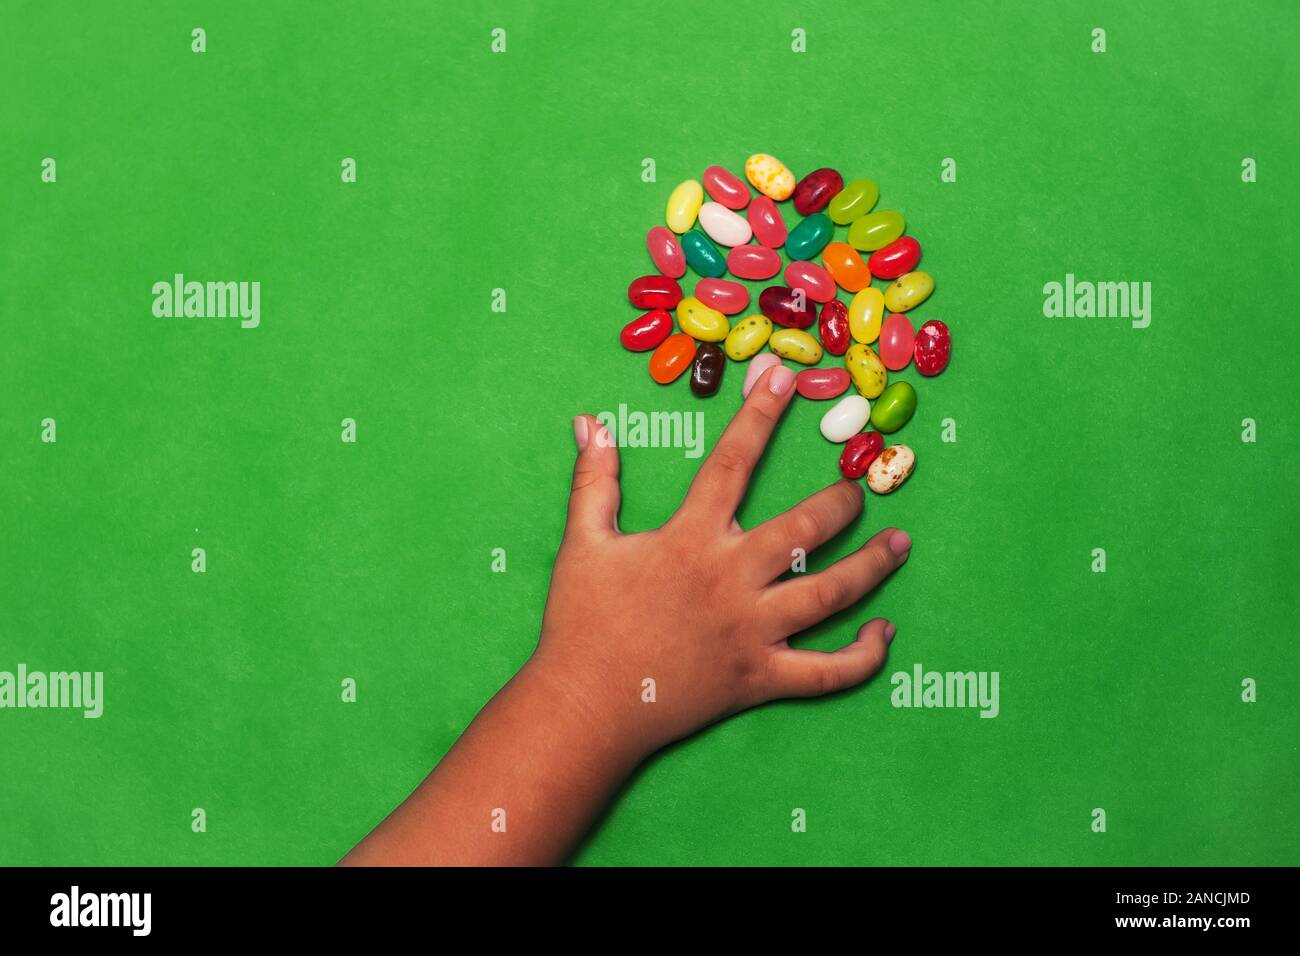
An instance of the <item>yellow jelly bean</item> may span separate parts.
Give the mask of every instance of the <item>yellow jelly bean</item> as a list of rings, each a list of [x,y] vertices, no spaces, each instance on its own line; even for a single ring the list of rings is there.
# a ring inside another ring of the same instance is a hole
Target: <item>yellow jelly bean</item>
[[[855,387],[866,398],[873,399],[879,396],[885,389],[887,374],[884,364],[866,344],[856,343],[849,347],[845,356],[845,363]]]
[[[697,180],[687,180],[678,185],[670,195],[666,208],[666,223],[673,232],[683,234],[690,230],[695,223],[704,200],[703,186]]]
[[[773,352],[782,357],[807,365],[813,365],[820,361],[823,353],[822,347],[813,336],[803,330],[784,328],[770,334],[769,346]]]
[[[724,347],[727,356],[736,361],[743,361],[755,355],[768,341],[773,329],[772,322],[764,315],[750,315],[741,320],[727,335]]]
[[[885,296],[880,290],[873,287],[866,287],[856,294],[850,304],[849,311],[849,327],[852,338],[858,342],[868,344],[876,341],[879,337],[884,317],[885,303]]]
[[[934,290],[935,282],[929,274],[923,271],[915,271],[901,276],[888,286],[884,294],[884,304],[893,313],[905,312],[924,302]]]
[[[745,173],[750,183],[761,193],[776,201],[782,201],[790,197],[796,187],[796,181],[792,172],[781,161],[770,155],[759,153],[749,157],[745,165]]]
[[[698,341],[707,342],[723,342],[729,334],[729,324],[727,318],[720,312],[705,305],[695,297],[685,297],[677,306],[676,312],[679,329]]]

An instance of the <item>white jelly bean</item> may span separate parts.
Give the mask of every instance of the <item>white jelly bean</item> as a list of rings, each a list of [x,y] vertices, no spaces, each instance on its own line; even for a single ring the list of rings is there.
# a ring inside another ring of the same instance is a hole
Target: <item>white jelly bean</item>
[[[824,437],[835,443],[843,443],[863,430],[869,420],[871,408],[869,400],[860,395],[849,395],[837,402],[821,419],[820,428]]]
[[[736,212],[717,202],[707,202],[700,208],[698,216],[699,224],[709,237],[719,244],[728,247],[744,245],[752,238],[752,229],[748,221],[740,216]]]
[[[867,482],[872,491],[881,494],[888,494],[901,485],[910,475],[914,469],[916,460],[914,452],[908,446],[899,444],[886,448],[869,466],[867,474]]]

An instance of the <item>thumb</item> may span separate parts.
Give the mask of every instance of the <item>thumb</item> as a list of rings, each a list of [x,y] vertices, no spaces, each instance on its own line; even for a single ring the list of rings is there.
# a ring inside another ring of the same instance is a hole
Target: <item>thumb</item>
[[[783,647],[775,652],[770,672],[773,680],[769,690],[771,697],[811,697],[835,692],[861,683],[881,668],[895,632],[894,626],[883,619],[877,618],[861,626],[855,641],[832,652]]]
[[[579,455],[575,464],[566,533],[605,533],[618,531],[617,519],[621,496],[619,482],[619,456],[614,440],[607,428],[590,415],[580,415],[574,418],[574,433]]]

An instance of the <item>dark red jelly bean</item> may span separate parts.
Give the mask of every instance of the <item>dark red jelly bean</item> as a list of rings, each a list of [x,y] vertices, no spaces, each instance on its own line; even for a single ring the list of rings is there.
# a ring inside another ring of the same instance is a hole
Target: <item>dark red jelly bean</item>
[[[796,210],[803,217],[822,211],[836,194],[843,190],[844,183],[841,175],[833,169],[821,168],[809,173],[797,184],[793,194],[793,203]]]
[[[921,259],[921,247],[918,241],[909,236],[903,236],[871,254],[867,264],[873,277],[892,280],[914,270]]]
[[[643,276],[633,280],[628,289],[628,297],[633,305],[642,309],[673,309],[679,304],[683,296],[682,290],[676,279],[658,274]]]
[[[875,430],[858,434],[849,439],[842,452],[839,463],[840,471],[845,478],[857,480],[865,475],[870,465],[881,453],[884,447],[883,435]]]
[[[923,324],[917,332],[914,347],[914,362],[917,369],[923,376],[935,376],[944,370],[950,361],[951,351],[951,339],[949,330],[943,322],[938,320],[929,320]]]
[[[773,322],[786,328],[808,329],[816,319],[815,305],[804,291],[782,286],[773,286],[765,289],[760,293],[759,302],[760,311]]]
[[[837,356],[844,355],[851,342],[847,306],[836,298],[823,305],[819,319],[819,333],[822,344],[828,353]]]
[[[673,319],[670,313],[662,309],[656,309],[634,319],[623,328],[620,335],[621,343],[626,349],[637,352],[655,349],[671,334],[673,327]]]
[[[725,355],[721,347],[714,343],[704,342],[699,344],[691,369],[690,382],[691,391],[698,397],[707,397],[716,393],[720,387],[726,363]]]

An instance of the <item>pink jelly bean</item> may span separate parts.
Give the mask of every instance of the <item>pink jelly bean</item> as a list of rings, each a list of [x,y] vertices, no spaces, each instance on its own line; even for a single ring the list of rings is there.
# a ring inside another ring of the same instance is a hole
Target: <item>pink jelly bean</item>
[[[848,389],[851,379],[847,369],[840,367],[822,367],[805,369],[797,374],[795,384],[798,393],[808,399],[823,400],[837,397]]]
[[[686,267],[685,257],[677,236],[665,226],[656,226],[647,232],[646,241],[649,254],[655,266],[663,275],[673,278],[679,278],[684,275]]]
[[[749,205],[747,216],[755,237],[761,245],[774,249],[783,246],[788,234],[787,228],[774,201],[766,196],[757,196]]]
[[[809,261],[793,261],[787,267],[784,273],[787,286],[803,289],[812,300],[821,303],[825,303],[836,297],[836,282],[825,269]]]
[[[891,314],[885,319],[880,334],[878,348],[880,358],[887,369],[895,371],[905,368],[912,359],[915,340],[915,332],[909,319],[903,314]]]
[[[773,249],[758,245],[748,244],[731,248],[727,255],[727,267],[730,272],[740,278],[750,280],[763,280],[773,277],[781,269],[781,256]]]
[[[739,283],[717,278],[704,278],[697,283],[694,290],[694,296],[705,305],[727,315],[735,315],[745,310],[750,302],[750,294],[747,288]]]
[[[747,397],[752,388],[764,371],[775,366],[782,364],[779,357],[769,352],[765,352],[755,356],[748,365],[742,389],[742,396]]]
[[[732,210],[739,210],[748,205],[751,195],[748,187],[734,174],[722,167],[714,165],[707,168],[702,175],[702,185],[713,200]]]

